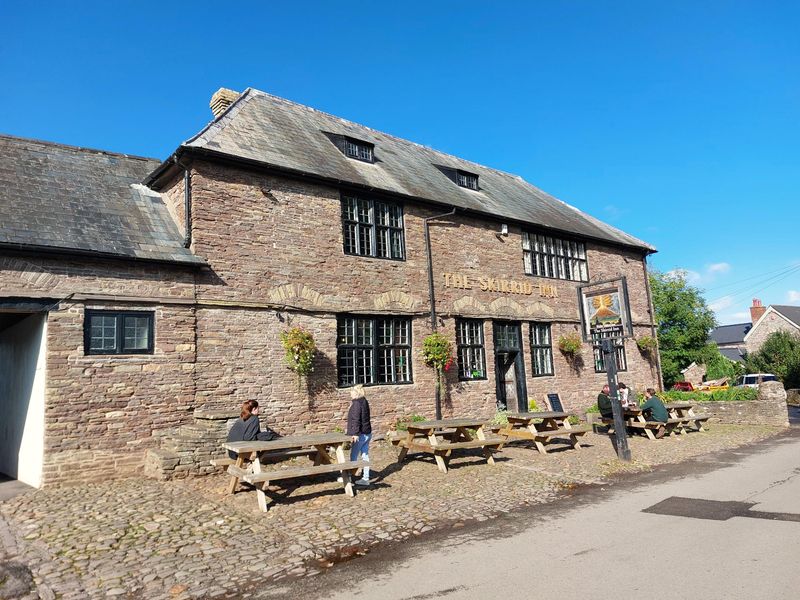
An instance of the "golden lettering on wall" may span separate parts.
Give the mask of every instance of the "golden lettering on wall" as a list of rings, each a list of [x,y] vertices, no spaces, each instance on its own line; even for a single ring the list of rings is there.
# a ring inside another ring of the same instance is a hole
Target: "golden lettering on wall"
[[[525,281],[522,282],[508,279],[488,277],[480,277],[471,279],[469,275],[454,273],[443,273],[445,287],[469,290],[477,286],[483,291],[507,293],[509,294],[532,295],[535,289],[538,289],[539,296],[549,298],[558,298],[558,293],[556,285],[540,283],[537,288],[532,283]]]

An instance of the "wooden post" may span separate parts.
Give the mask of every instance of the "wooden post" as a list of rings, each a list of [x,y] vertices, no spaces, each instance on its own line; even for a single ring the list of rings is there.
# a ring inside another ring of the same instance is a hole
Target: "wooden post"
[[[603,338],[601,345],[610,393],[614,421],[614,425],[616,444],[616,449],[619,459],[627,462],[631,461],[631,452],[628,444],[627,433],[624,421],[623,410],[619,400],[617,385],[617,373],[615,340],[610,338]]]

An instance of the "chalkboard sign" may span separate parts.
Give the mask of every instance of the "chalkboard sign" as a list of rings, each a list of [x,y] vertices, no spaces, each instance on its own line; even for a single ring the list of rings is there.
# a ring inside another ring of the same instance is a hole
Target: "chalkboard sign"
[[[546,394],[552,411],[563,412],[564,410],[558,394],[559,393],[549,393],[551,394]]]

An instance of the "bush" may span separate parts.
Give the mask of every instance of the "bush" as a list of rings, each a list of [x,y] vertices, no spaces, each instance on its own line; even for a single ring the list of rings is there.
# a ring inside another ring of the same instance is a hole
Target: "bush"
[[[498,411],[495,415],[491,422],[494,425],[499,425],[504,426],[508,425],[508,411]]]
[[[421,422],[427,420],[426,417],[419,415],[415,414],[400,418],[395,422],[394,427],[395,431],[407,431],[407,423]]]
[[[776,375],[783,383],[786,389],[800,388],[800,336],[784,331],[779,331],[769,335],[759,350],[747,356],[745,360],[747,372],[752,373],[771,373]]]
[[[759,391],[755,388],[727,388],[729,389],[719,390],[709,393],[698,391],[687,392],[677,391],[668,391],[660,393],[659,396],[665,403],[674,402],[696,402],[694,403],[713,401],[721,402],[730,401],[751,401],[756,399]]]
[[[587,414],[590,413],[600,413],[600,411],[597,403],[596,403],[590,407],[586,410]]]
[[[644,335],[636,338],[636,343],[640,351],[646,354],[654,354],[656,350],[657,346],[657,340],[653,337]]]
[[[529,412],[535,412],[539,410],[536,400],[533,398],[529,398],[528,401],[528,408]]]

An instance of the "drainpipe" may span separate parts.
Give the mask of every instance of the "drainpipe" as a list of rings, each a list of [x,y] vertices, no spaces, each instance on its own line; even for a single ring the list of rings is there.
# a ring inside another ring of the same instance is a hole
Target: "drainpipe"
[[[181,162],[180,159],[176,159],[175,163],[184,169],[184,214],[185,232],[183,246],[185,248],[189,248],[191,244],[192,240],[191,215],[191,202],[192,198],[191,191],[191,172],[189,167]]]
[[[432,260],[432,254],[430,238],[429,225],[430,221],[447,217],[455,214],[456,210],[454,207],[450,212],[430,217],[423,219],[425,239],[427,254],[427,260],[429,296],[431,315],[431,323],[432,331],[436,333],[437,327],[433,271]],[[435,419],[439,421],[442,417],[441,406],[441,383],[439,373],[437,373],[437,381],[435,393]]]
[[[429,222],[435,220],[454,215],[457,209],[453,208],[450,212],[430,217],[423,219],[425,239],[427,254],[427,266],[428,274],[429,296],[431,315],[431,323],[432,331],[436,332],[437,328],[435,302],[434,282],[432,260],[432,254],[429,227]]]

